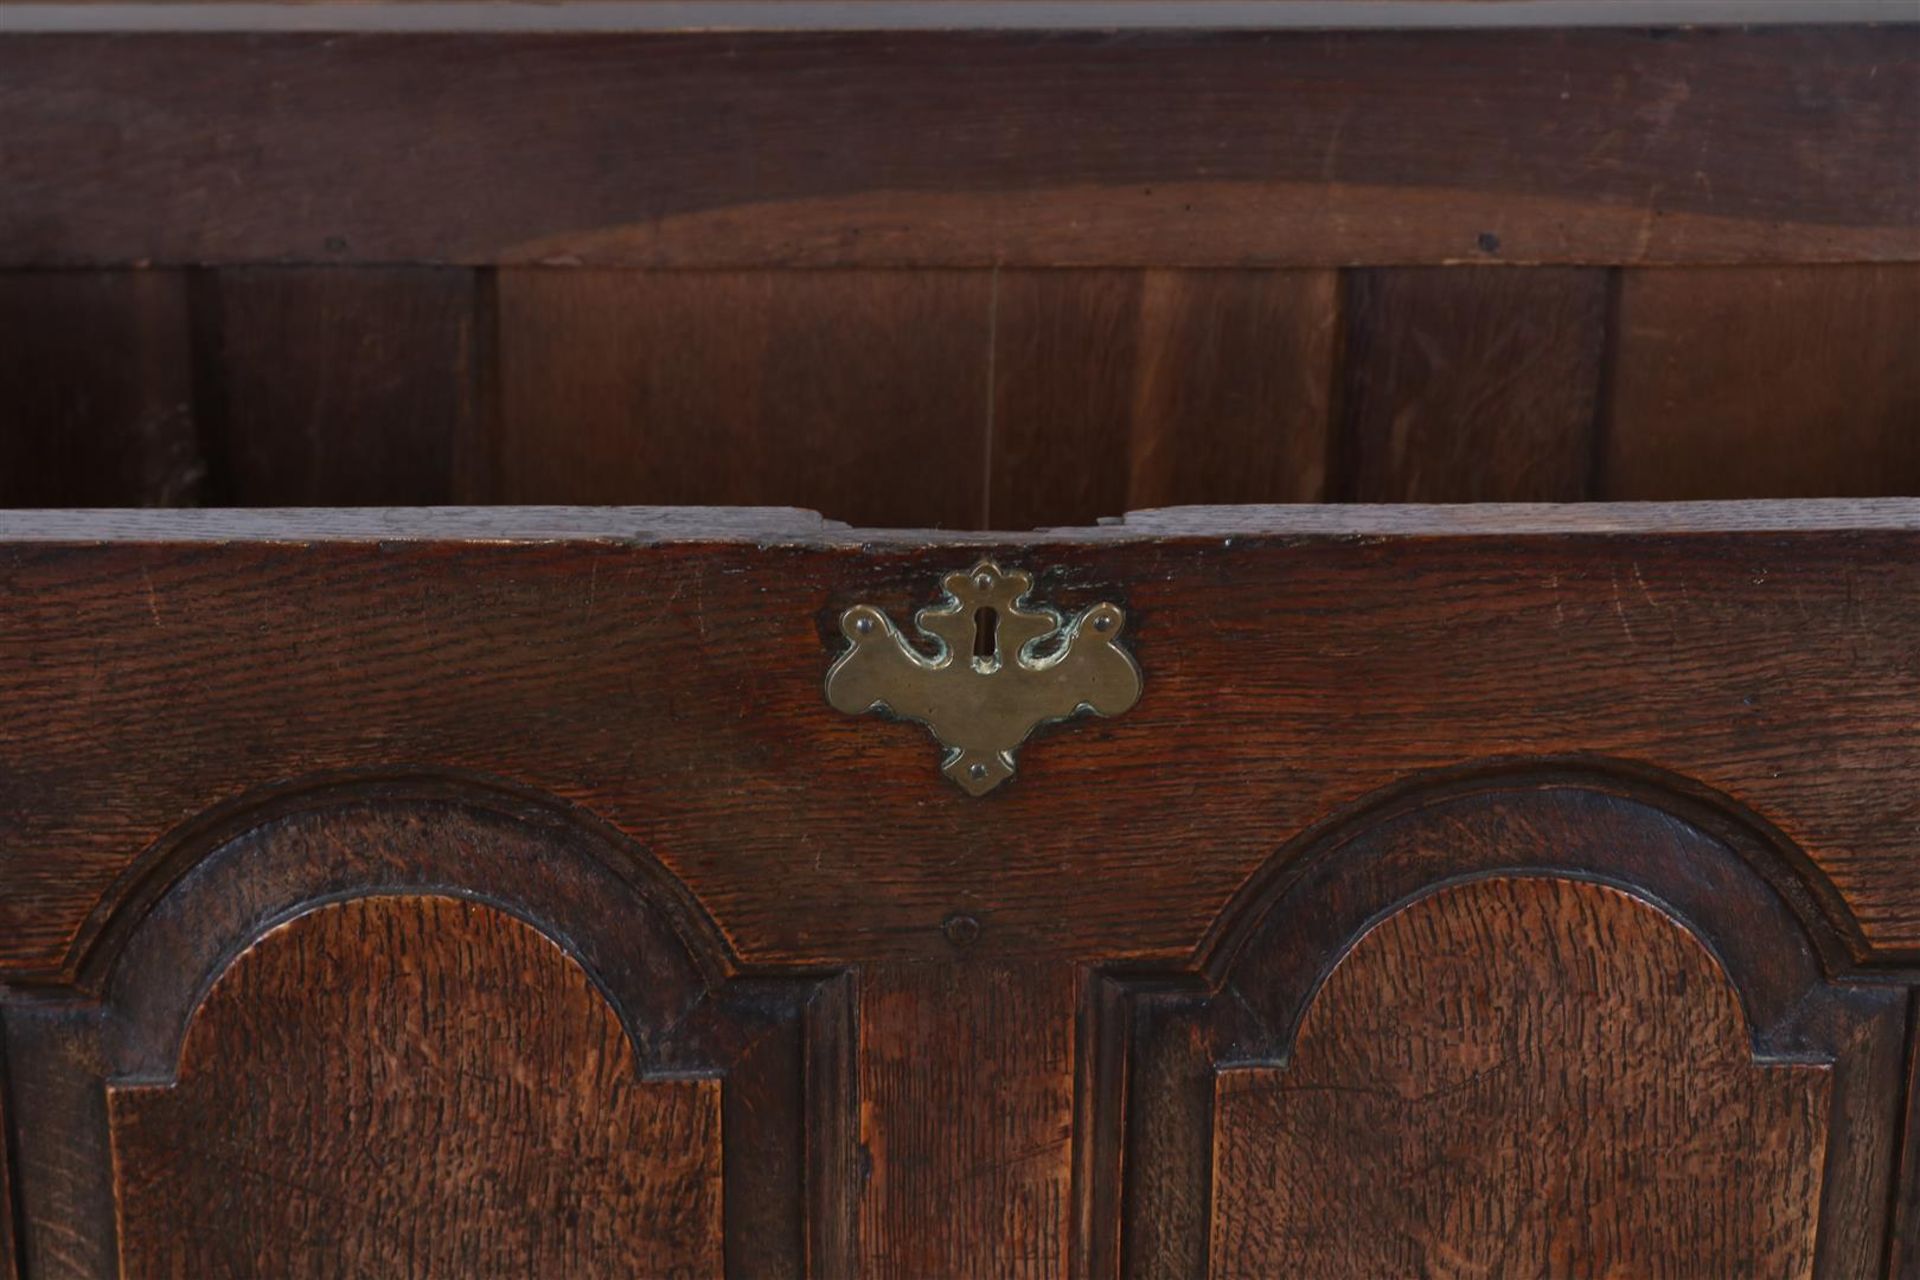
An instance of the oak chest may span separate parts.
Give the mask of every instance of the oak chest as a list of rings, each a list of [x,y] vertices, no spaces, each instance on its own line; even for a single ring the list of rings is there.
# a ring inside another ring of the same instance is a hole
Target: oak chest
[[[0,6],[0,760],[0,1278],[632,1277],[749,1280],[1916,1280],[1920,1275],[1920,499],[1920,301],[1920,27],[1832,22],[1529,29],[1546,5],[1353,5],[1400,28],[1324,32],[1288,3],[1120,25],[1086,7],[833,10],[577,4],[472,17],[467,6]]]

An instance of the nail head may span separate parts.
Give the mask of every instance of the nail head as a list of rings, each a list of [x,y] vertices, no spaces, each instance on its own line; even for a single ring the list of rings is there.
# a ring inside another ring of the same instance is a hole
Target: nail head
[[[959,913],[950,916],[943,922],[941,928],[944,935],[950,943],[958,947],[968,946],[978,938],[981,928],[979,921],[971,915]]]

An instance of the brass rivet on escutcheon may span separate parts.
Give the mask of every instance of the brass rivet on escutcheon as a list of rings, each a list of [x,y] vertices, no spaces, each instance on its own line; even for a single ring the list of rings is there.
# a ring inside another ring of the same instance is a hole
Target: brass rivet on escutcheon
[[[1129,709],[1140,696],[1143,678],[1131,655],[1118,642],[1126,615],[1117,605],[1102,601],[1069,620],[1053,609],[1028,603],[1032,575],[984,560],[969,570],[945,575],[946,600],[915,615],[915,627],[934,648],[929,655],[901,633],[882,610],[866,603],[849,608],[841,617],[841,631],[851,646],[834,661],[826,678],[826,693],[831,706],[854,715],[883,710],[925,724],[948,750],[941,770],[971,795],[983,795],[1015,773],[1015,751],[1039,725],[1085,713],[1112,717]]]

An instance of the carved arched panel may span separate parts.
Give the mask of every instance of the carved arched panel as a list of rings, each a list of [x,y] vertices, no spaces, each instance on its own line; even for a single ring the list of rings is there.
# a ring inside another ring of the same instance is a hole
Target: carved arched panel
[[[73,1277],[459,1275],[513,1266],[524,1275],[795,1278],[835,1272],[843,1245],[846,983],[839,978],[746,979],[700,907],[659,864],[589,819],[535,796],[423,778],[289,796],[208,841],[165,849],[103,927],[89,969],[100,986],[100,1006],[23,1008],[9,1027],[13,1062],[42,1103],[26,1141],[43,1215],[115,1222],[118,1237],[60,1239],[56,1273]]]
[[[1620,781],[1494,780],[1405,797],[1357,817],[1251,884],[1218,935],[1204,985],[1123,983],[1115,1000],[1129,1079],[1118,1169],[1119,1245],[1092,1268],[1105,1275],[1323,1280],[1412,1276],[1646,1277],[1765,1276],[1789,1280],[1858,1280],[1880,1267],[1900,1062],[1901,992],[1830,981],[1820,957],[1830,950],[1788,852],[1695,802]]]
[[[508,1268],[525,1275],[719,1277],[722,1273],[720,1079],[713,1077],[642,1080],[632,1045],[614,1012],[577,963],[538,931],[491,906],[447,897],[386,895],[326,905],[277,927],[226,968],[191,1021],[174,1085],[112,1085],[109,1095],[122,1270],[129,1277],[464,1275]]]
[[[1755,1065],[1737,998],[1707,949],[1652,908],[1612,887],[1555,878],[1496,878],[1449,886],[1389,915],[1344,957],[1306,1010],[1289,1065],[1228,1067],[1216,1077],[1210,1262],[1222,1278],[1431,1275],[1442,1258],[1465,1275],[1660,1275],[1781,1276],[1810,1275],[1832,1076],[1826,1063]]]

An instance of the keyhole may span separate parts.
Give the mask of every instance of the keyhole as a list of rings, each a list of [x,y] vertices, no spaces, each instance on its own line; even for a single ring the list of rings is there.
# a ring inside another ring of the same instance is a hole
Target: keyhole
[[[975,657],[991,659],[997,655],[997,611],[991,607],[982,607],[977,610],[975,616],[975,632],[973,652]]]

